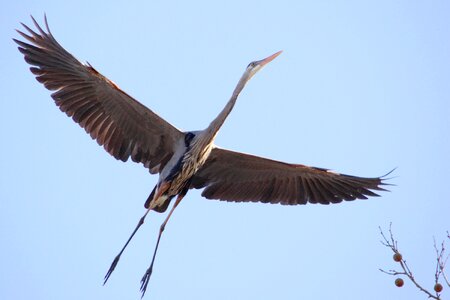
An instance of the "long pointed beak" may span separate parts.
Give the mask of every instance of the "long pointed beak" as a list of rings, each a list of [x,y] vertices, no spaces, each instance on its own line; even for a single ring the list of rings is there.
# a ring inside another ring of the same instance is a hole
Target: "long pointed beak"
[[[283,52],[281,51],[279,51],[266,58],[259,61],[258,64],[259,65],[262,67],[264,66],[273,60]]]

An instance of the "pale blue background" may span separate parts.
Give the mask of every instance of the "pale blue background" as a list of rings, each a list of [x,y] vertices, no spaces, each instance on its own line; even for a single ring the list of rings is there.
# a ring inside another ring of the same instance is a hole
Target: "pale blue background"
[[[82,130],[56,108],[48,92],[33,77],[11,39],[22,21],[30,25],[30,13],[42,23],[44,11],[57,40],[80,60],[87,61],[137,99],[181,129],[192,130],[205,128],[225,104],[247,63],[284,49],[284,53],[251,80],[216,140],[219,146],[285,161],[330,168],[340,172],[364,176],[379,176],[396,167],[391,192],[370,200],[329,206],[312,205],[292,207],[257,204],[237,204],[203,200],[198,190],[188,193],[165,231],[146,299],[426,299],[408,281],[402,289],[394,287],[394,278],[380,273],[377,268],[395,268],[391,253],[379,243],[378,225],[387,229],[391,220],[403,253],[419,281],[431,289],[434,278],[433,236],[442,241],[449,227],[450,111],[450,1],[222,1],[135,1],[116,3],[109,1],[5,1],[0,12],[0,142],[0,299],[140,299],[139,282],[148,265],[163,215],[151,214],[124,256],[107,285],[102,287],[102,277],[144,210],[143,204],[158,178],[138,164],[116,162]]]

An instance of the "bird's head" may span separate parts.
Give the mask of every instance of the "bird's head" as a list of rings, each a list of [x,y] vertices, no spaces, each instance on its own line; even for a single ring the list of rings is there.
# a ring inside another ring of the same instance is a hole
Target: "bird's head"
[[[261,60],[251,62],[247,67],[246,70],[245,74],[248,76],[247,79],[248,80],[252,77],[267,64],[273,60],[283,52],[281,51],[279,51],[270,56]]]
[[[273,60],[279,55],[283,52],[282,51],[278,51],[270,56],[261,60],[251,62],[247,67],[239,81],[234,91],[233,92],[232,98],[236,99],[249,80],[260,70],[266,65]]]

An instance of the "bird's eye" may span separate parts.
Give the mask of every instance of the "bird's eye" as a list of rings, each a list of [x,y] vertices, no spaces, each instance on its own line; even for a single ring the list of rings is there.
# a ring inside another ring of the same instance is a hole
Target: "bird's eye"
[[[251,62],[247,67],[247,68],[251,68],[249,67],[253,68],[256,64],[256,62]]]

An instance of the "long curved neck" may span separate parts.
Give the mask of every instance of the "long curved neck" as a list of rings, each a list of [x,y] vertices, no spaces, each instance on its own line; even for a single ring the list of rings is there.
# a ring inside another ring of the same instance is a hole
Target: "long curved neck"
[[[232,95],[230,99],[222,110],[214,120],[213,120],[205,131],[205,133],[209,136],[211,140],[213,139],[233,108],[236,102],[239,95],[251,77],[251,76],[247,70],[242,76],[234,90]]]

